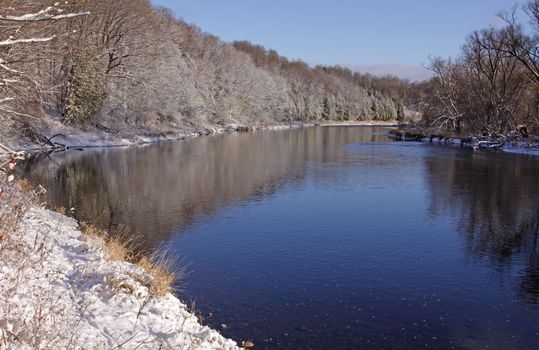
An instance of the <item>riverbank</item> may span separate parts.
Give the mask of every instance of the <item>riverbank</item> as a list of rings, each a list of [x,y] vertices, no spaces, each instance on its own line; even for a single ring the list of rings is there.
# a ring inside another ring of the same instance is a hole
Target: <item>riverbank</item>
[[[107,259],[106,245],[101,238],[84,234],[75,220],[62,214],[45,209],[38,205],[30,203],[15,230],[0,241],[0,255],[4,264],[0,272],[1,289],[0,304],[0,329],[6,348],[61,348],[75,346],[94,348],[113,348],[125,343],[130,348],[155,348],[238,349],[234,341],[224,338],[216,331],[202,325],[181,301],[171,293],[161,296],[151,295],[148,281],[154,278],[135,264]],[[316,126],[313,122],[245,127],[236,125],[198,131],[140,136],[136,135],[112,137],[93,132],[72,134],[68,139],[61,134],[49,141],[62,145],[67,149],[130,146],[195,137],[217,133],[286,129]],[[317,126],[335,126],[394,125],[386,122],[358,121],[337,123],[318,123]],[[34,144],[21,142],[15,145],[27,151],[40,151]],[[14,205],[13,201],[5,203],[6,197],[4,192],[2,208]],[[16,192],[15,197],[21,197],[23,192]]]
[[[111,260],[108,256],[104,240],[98,237],[84,234],[75,220],[60,213],[47,210],[29,200],[29,194],[6,182],[2,184],[3,193],[0,197],[0,258],[2,262],[0,269],[0,349],[73,348],[100,349],[125,348],[136,349],[238,349],[237,344],[201,323],[176,296],[169,292],[159,296],[151,294],[150,286],[155,278],[139,266],[128,262]]]
[[[450,134],[429,133],[428,131],[416,128],[398,128],[390,131],[388,135],[398,141],[410,141],[431,143],[453,145],[475,149],[488,150],[498,150],[503,152],[528,155],[539,156],[539,138],[535,137],[522,137],[514,136],[510,138],[502,137],[487,137],[461,136]]]
[[[148,129],[136,129],[120,133],[102,128],[94,128],[90,130],[83,130],[59,124],[47,130],[47,142],[20,138],[6,142],[11,149],[25,151],[29,153],[36,153],[53,150],[79,149],[101,147],[126,147],[170,141],[222,133],[245,132],[267,130],[278,130],[318,126],[398,126],[398,122],[394,120],[387,121],[369,120],[354,120],[350,121],[285,122],[273,124],[257,124],[248,126],[235,124],[225,125],[211,125],[196,129],[186,129],[178,130],[171,128],[165,128],[159,131]]]

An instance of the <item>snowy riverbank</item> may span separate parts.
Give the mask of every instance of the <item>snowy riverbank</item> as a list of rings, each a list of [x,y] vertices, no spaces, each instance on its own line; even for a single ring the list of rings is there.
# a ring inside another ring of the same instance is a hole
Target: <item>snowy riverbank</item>
[[[503,152],[527,155],[539,156],[539,143],[535,142],[517,141],[507,141],[502,145],[498,147],[491,147],[488,143],[476,145],[475,143],[471,142],[466,142],[459,138],[448,138],[450,139],[442,138],[424,138],[420,141],[425,142],[444,144],[453,145],[459,145],[463,147],[474,148],[486,150],[498,150]]]
[[[395,121],[357,120],[351,121],[331,121],[278,123],[274,124],[245,126],[233,124],[229,125],[211,125],[195,130],[181,130],[167,129],[162,131],[136,130],[121,133],[111,132],[95,129],[90,131],[86,131],[62,125],[56,125],[45,134],[52,138],[50,142],[56,145],[56,149],[76,149],[100,147],[127,147],[190,138],[222,133],[270,130],[279,130],[317,126],[395,126],[399,123]],[[32,153],[45,151],[52,148],[52,144],[40,144],[33,141],[22,139],[6,140],[6,145],[15,150],[22,150]]]
[[[140,349],[238,349],[235,342],[221,336],[218,332],[200,324],[198,320],[177,297],[169,293],[161,297],[151,296],[147,286],[152,277],[141,268],[126,262],[106,260],[104,243],[100,238],[84,235],[75,220],[59,213],[44,209],[32,204],[14,231],[0,241],[0,256],[2,263],[0,270],[0,349],[62,349],[66,348],[89,349],[135,348]]]
[[[464,138],[458,137],[445,137],[442,135],[430,135],[426,132],[420,129],[392,129],[387,135],[398,141],[410,141],[451,145],[457,145],[463,147],[471,148],[479,150],[496,150],[509,153],[521,154],[526,155],[539,156],[539,139],[535,138],[516,138],[512,139],[489,137],[468,137]]]
[[[152,276],[139,266],[123,261],[113,261],[107,257],[106,245],[102,239],[82,232],[75,220],[62,214],[45,209],[35,204],[29,204],[29,208],[13,231],[0,232],[0,257],[3,263],[0,269],[0,349],[69,348],[103,349],[108,348],[169,349],[239,349],[235,342],[221,336],[218,332],[200,324],[198,320],[178,298],[169,293],[161,297],[151,295],[149,287]],[[68,139],[58,136],[54,141],[73,148],[121,146],[129,146],[227,132],[252,131],[313,126],[316,124],[283,124],[245,128],[236,125],[196,132],[123,138],[117,135],[105,137],[99,133],[83,132],[72,134]],[[3,209],[16,205],[5,192],[0,200],[0,218],[8,222],[10,218]],[[373,125],[373,122],[335,123],[330,125]],[[17,149],[32,149],[32,145],[20,142]],[[0,231],[5,230],[0,219]],[[25,195],[16,191],[16,197]]]

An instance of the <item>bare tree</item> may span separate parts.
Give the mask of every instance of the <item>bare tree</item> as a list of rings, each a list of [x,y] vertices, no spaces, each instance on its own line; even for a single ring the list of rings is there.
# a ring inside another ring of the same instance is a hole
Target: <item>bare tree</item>
[[[503,133],[515,129],[517,125],[517,120],[522,112],[520,105],[522,95],[527,83],[523,76],[523,71],[518,59],[505,53],[503,39],[506,31],[492,28],[487,28],[470,35],[463,49],[464,61],[464,68],[468,78],[464,87],[471,97],[466,111],[470,115],[472,124],[475,129],[482,129],[490,134]]]
[[[526,34],[522,25],[516,21],[516,7],[510,13],[502,13],[498,16],[505,21],[506,26],[503,30],[503,35],[498,39],[500,44],[497,49],[502,52],[506,53],[517,59],[526,69],[529,77],[534,84],[539,84],[539,0],[534,0],[527,4],[525,9],[532,23],[532,27],[535,29],[536,33],[530,35]]]
[[[149,48],[159,35],[154,31],[156,21],[155,14],[147,0],[129,0],[99,1],[83,0],[78,5],[91,10],[92,16],[72,19],[68,24],[68,29],[77,33],[72,38],[63,61],[61,78],[64,88],[59,97],[59,107],[63,115],[63,122],[85,122],[95,115],[102,106],[108,89],[107,85],[113,79],[127,79],[131,83],[138,82],[136,75],[137,69],[145,69],[156,56],[157,52]]]
[[[4,126],[3,130],[8,130],[8,126],[17,120],[30,118],[31,119],[37,118],[45,104],[42,97],[47,93],[47,88],[40,73],[54,52],[55,40],[65,35],[60,29],[58,23],[63,20],[88,15],[86,11],[71,12],[69,7],[63,7],[56,3],[45,7],[41,1],[23,1],[5,0],[0,11],[0,123]]]
[[[431,58],[430,69],[435,73],[435,77],[432,82],[433,88],[431,93],[428,97],[427,103],[427,107],[424,111],[424,116],[432,126],[434,126],[440,131],[451,131],[460,132],[463,124],[465,115],[462,105],[462,84],[464,76],[462,68],[458,63],[454,63],[451,59],[445,60],[439,57]]]
[[[448,131],[482,133],[491,135],[506,134],[516,129],[517,125],[527,119],[527,95],[529,88],[529,81],[526,77],[526,71],[521,61],[507,50],[508,28],[491,28],[473,32],[467,39],[460,56],[455,60],[445,60],[438,58],[432,60],[430,68],[436,74],[433,83],[434,90],[426,99],[426,105],[424,111],[425,120],[431,125],[436,127],[441,131]]]
[[[361,119],[391,119],[406,115],[406,83],[392,77],[366,77],[342,67],[311,67],[302,61],[290,61],[276,52],[248,42],[224,43],[217,37],[175,18],[169,11],[154,8],[148,0],[81,0],[48,6],[37,0],[4,0],[0,12],[0,56],[1,84],[0,111],[11,121],[46,116],[47,125],[36,128],[61,128],[50,121],[60,121],[78,127],[84,123],[112,133],[122,130],[175,130],[182,128],[198,129],[226,124],[265,124],[280,121],[332,119],[346,120]]]

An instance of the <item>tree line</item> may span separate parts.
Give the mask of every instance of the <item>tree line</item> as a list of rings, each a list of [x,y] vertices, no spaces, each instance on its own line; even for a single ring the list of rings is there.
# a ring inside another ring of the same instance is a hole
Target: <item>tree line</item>
[[[273,50],[245,41],[227,43],[176,17],[169,10],[152,6],[148,0],[79,0],[61,3],[38,0],[3,0],[0,16],[0,132],[2,138],[23,136],[39,141],[63,124],[88,129],[97,128],[108,132],[195,129],[225,125],[265,125],[287,122],[333,120],[403,120],[421,113],[425,124],[440,131],[462,133],[508,134],[523,125],[536,133],[539,123],[539,0],[532,0],[525,7],[529,26],[518,22],[515,10],[500,16],[504,24],[473,32],[466,40],[459,55],[453,59],[432,58],[430,65],[435,77],[425,82],[411,82],[391,76],[380,77],[356,72],[341,66],[310,66],[301,60],[289,60]]]
[[[3,138],[14,132],[39,140],[44,137],[43,130],[52,130],[62,124],[88,129],[97,128],[111,133],[126,130],[157,130],[185,128],[197,129],[218,125],[246,125],[301,121],[374,119],[385,120],[404,117],[412,112],[406,105],[403,92],[399,92],[381,78],[355,73],[343,67],[310,66],[301,61],[290,61],[276,52],[246,42],[224,43],[219,38],[177,18],[167,9],[153,7],[148,0],[80,0],[65,2],[34,0],[3,0],[0,16],[0,120]]]

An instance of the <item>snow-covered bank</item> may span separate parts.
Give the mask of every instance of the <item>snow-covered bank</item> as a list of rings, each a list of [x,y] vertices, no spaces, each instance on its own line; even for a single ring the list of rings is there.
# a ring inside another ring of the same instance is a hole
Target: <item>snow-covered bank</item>
[[[322,126],[372,126],[391,127],[395,127],[399,125],[399,122],[395,120],[384,121],[378,120],[366,120],[362,121],[356,120],[352,120],[350,121],[333,121],[321,122],[315,123],[315,125]]]
[[[539,142],[530,143],[522,142],[510,142],[505,144],[500,148],[504,152],[510,153],[525,154],[530,155],[539,156]]]
[[[129,263],[106,260],[103,240],[99,238],[83,235],[74,219],[32,204],[16,229],[0,241],[0,345],[0,349],[62,349],[66,348],[89,349],[135,348],[140,349],[238,349],[235,342],[221,336],[218,332],[200,324],[198,320],[177,297],[169,293],[162,297],[151,296],[147,286],[152,277],[139,267]]]
[[[504,152],[517,154],[539,156],[539,143],[537,142],[513,141],[509,141],[500,146],[493,147],[488,143],[476,145],[475,143],[471,142],[464,141],[459,138],[428,138],[426,137],[421,139],[422,142],[426,142],[442,144],[455,145],[459,145],[463,147],[485,150],[498,150]]]
[[[126,147],[171,141],[222,133],[269,130],[280,130],[318,126],[397,126],[397,121],[353,120],[346,121],[288,122],[247,126],[234,124],[226,125],[209,125],[200,129],[186,130],[180,130],[168,129],[161,131],[140,130],[123,133],[114,133],[96,129],[89,131],[85,131],[69,127],[56,125],[53,132],[48,132],[49,137],[54,137],[49,141],[57,145],[56,150],[69,149],[77,149],[101,147]],[[30,140],[16,139],[7,141],[6,144],[15,150],[21,150],[31,153],[38,153],[52,149],[51,144],[38,144]]]
[[[410,141],[430,143],[453,145],[481,150],[498,150],[503,152],[527,155],[539,156],[539,139],[535,138],[517,138],[511,139],[487,137],[468,137],[464,138],[458,137],[446,137],[439,135],[424,136],[427,134],[423,131],[418,129],[401,130],[403,129],[393,129],[387,135],[399,141]]]

